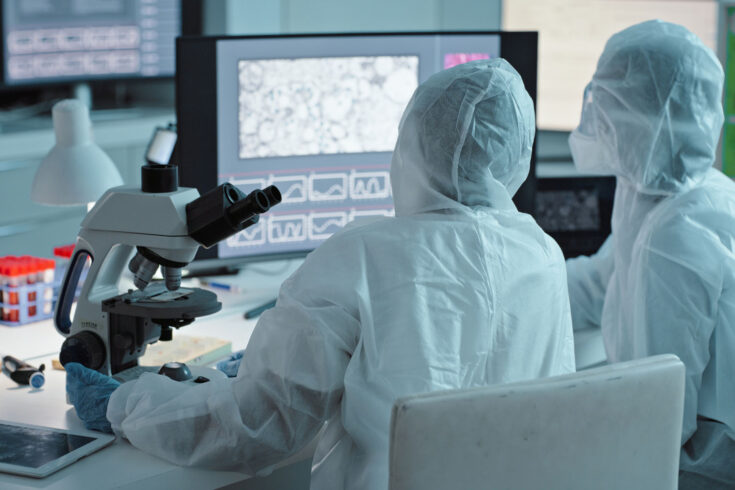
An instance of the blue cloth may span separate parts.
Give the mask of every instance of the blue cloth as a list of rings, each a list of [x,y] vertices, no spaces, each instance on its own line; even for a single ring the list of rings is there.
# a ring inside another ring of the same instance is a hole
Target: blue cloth
[[[227,358],[217,363],[217,369],[225,373],[229,377],[236,377],[238,372],[239,367],[243,356],[243,351],[241,350],[232,354]]]
[[[71,362],[64,366],[67,374],[66,383],[66,389],[69,400],[75,408],[78,416],[82,421],[87,429],[110,433],[112,433],[112,428],[106,416],[108,402],[112,393],[121,383],[94,370],[87,368],[80,364]]]

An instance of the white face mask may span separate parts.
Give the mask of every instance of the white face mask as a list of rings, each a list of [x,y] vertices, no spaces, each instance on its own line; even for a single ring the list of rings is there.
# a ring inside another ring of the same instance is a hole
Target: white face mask
[[[573,160],[577,169],[581,172],[595,174],[610,174],[610,155],[606,148],[598,140],[595,135],[598,129],[595,124],[596,119],[594,116],[593,86],[591,81],[585,88],[583,107],[579,125],[571,133],[568,140]]]
[[[597,141],[594,137],[583,134],[577,128],[571,132],[568,140],[573,160],[577,170],[584,173],[599,174],[610,174],[609,165],[605,165],[609,160],[609,156],[604,146]]]

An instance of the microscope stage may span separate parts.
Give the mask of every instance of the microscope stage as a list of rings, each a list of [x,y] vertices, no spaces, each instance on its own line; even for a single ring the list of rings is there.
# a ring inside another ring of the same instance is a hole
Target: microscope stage
[[[221,309],[221,305],[215,293],[198,288],[184,288],[174,291],[168,291],[161,281],[155,281],[143,290],[136,290],[107,299],[102,302],[102,310],[111,313],[129,316],[157,319],[190,319],[215,313]]]

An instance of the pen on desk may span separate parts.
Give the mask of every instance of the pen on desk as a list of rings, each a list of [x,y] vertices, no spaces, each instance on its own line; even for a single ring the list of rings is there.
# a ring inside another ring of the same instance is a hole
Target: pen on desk
[[[201,284],[215,289],[219,289],[235,293],[239,293],[240,291],[239,287],[235,285],[213,281],[200,281]]]
[[[276,303],[276,299],[267,302],[255,308],[249,310],[244,313],[244,319],[250,319],[254,318],[258,316],[268,309],[274,307]]]

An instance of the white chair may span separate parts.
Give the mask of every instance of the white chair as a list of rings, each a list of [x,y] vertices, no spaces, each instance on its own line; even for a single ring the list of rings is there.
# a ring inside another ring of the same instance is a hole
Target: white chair
[[[588,328],[574,331],[574,339],[576,370],[578,371],[602,366],[607,363],[607,358],[603,340],[602,333],[600,328]]]
[[[399,399],[393,407],[390,440],[390,490],[559,489],[626,489],[676,489],[677,484],[684,392],[684,366],[675,355],[662,355],[546,379],[482,388],[431,393]]]

